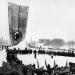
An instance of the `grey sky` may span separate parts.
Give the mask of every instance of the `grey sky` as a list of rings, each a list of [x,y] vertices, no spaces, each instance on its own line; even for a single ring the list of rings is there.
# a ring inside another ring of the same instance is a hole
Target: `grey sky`
[[[24,5],[28,5],[29,7],[29,12],[28,19],[27,30],[26,39],[29,40],[30,40],[31,36],[33,40],[37,40],[39,38],[51,38],[49,39],[57,38],[61,38],[67,41],[69,40],[73,40],[71,39],[75,40],[75,31],[74,33],[75,29],[75,1],[73,0],[8,0],[9,1],[17,4]],[[2,0],[0,2],[0,34],[1,34],[0,36],[2,36],[6,39],[7,37],[7,40],[9,36],[8,33],[9,33],[8,28],[9,30],[8,23],[8,9],[7,2],[8,4],[7,0]]]

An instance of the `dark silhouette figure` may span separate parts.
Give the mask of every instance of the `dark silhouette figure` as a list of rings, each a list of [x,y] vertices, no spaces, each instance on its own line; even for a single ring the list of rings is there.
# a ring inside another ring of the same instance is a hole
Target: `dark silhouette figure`
[[[36,50],[34,50],[34,58],[36,58]]]
[[[51,69],[49,64],[48,63],[47,69],[47,73],[50,75],[51,75]]]

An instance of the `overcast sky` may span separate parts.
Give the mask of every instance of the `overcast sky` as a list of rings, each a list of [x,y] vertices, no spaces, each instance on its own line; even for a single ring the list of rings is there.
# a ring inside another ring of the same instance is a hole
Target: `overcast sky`
[[[32,40],[36,40],[40,38],[47,38],[52,39],[57,38],[61,38],[67,41],[71,40],[75,40],[75,0],[7,0],[9,1],[5,0],[0,0],[0,37],[3,36],[3,38],[8,39],[9,39],[9,31],[8,16],[8,2],[12,2],[20,5],[25,5],[29,6],[29,10],[28,21],[27,25],[26,38],[24,39],[31,40],[32,37]]]

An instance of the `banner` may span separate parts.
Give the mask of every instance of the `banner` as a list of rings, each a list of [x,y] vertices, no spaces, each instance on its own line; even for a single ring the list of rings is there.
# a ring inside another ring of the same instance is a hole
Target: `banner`
[[[9,26],[9,33],[10,37],[11,45],[14,46],[18,44],[22,41],[23,41],[25,37],[27,24],[28,14],[29,7],[27,6],[20,6],[12,3],[8,3],[8,12]]]

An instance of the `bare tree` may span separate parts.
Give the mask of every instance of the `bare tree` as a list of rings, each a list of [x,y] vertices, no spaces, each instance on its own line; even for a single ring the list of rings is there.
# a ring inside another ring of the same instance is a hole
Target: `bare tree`
[[[58,47],[56,48],[63,46],[64,44],[64,40],[62,39],[54,39],[51,41],[51,45],[54,47]]]
[[[44,44],[45,45],[49,46],[51,43],[50,39],[39,39],[39,42]]]

